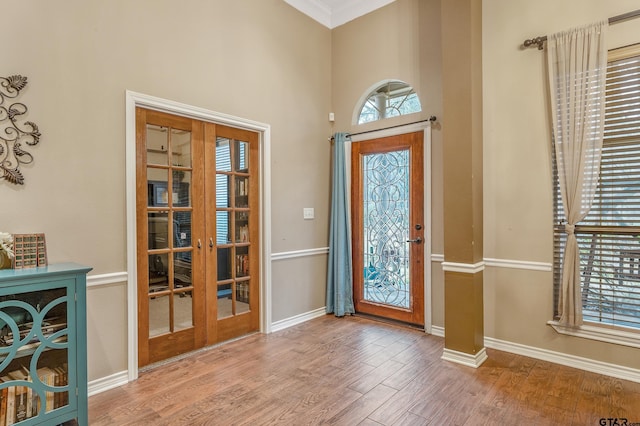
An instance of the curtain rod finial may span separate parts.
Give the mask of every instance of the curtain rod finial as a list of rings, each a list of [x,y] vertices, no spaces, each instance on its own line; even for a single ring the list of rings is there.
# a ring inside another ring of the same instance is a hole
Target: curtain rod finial
[[[534,45],[537,45],[539,51],[544,49],[544,43],[547,39],[546,35],[543,37],[538,37],[531,39],[529,39],[525,40],[523,44],[525,48],[527,48]]]

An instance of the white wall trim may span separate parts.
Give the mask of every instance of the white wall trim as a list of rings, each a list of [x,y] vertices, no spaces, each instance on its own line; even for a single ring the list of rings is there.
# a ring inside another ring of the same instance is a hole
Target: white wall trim
[[[547,324],[551,326],[555,331],[561,334],[567,335],[610,343],[637,348],[640,348],[640,334],[638,333],[624,331],[605,327],[591,326],[587,324],[577,327],[572,327],[563,325],[556,321],[548,321]]]
[[[137,294],[136,218],[136,119],[135,108],[140,107],[252,131],[260,133],[260,183],[260,207],[261,229],[260,256],[261,270],[260,283],[261,307],[260,320],[261,332],[266,333],[270,332],[272,311],[271,298],[271,219],[270,126],[266,124],[148,95],[127,90],[125,98],[126,164],[126,206],[127,228],[127,288],[128,304],[127,308],[128,318],[128,377],[130,382],[138,377]]]
[[[505,259],[485,258],[484,261],[486,266],[506,268],[520,269],[542,271],[552,271],[554,266],[550,263],[528,261],[514,260]]]
[[[396,0],[352,0],[344,2],[342,5],[333,9],[324,2],[320,0],[285,0],[285,2],[330,29],[334,28],[368,13],[369,13]]]
[[[280,331],[285,329],[325,315],[326,315],[326,307],[322,307],[317,309],[301,314],[281,320],[272,323],[271,327],[271,331],[274,332]]]
[[[125,271],[121,272],[110,273],[97,275],[89,275],[87,278],[87,287],[96,287],[114,284],[122,283],[126,283],[128,279],[128,273]]]
[[[128,383],[128,371],[121,371],[121,372],[113,374],[109,376],[91,381],[88,384],[88,395],[89,397],[96,394],[110,390]]]
[[[332,29],[331,18],[331,9],[324,4],[316,0],[284,0],[285,2],[328,28]]]
[[[540,262],[519,260],[488,258],[484,258],[484,267],[492,267],[507,268],[529,270],[542,271],[549,272],[553,270],[553,264],[546,262]],[[443,262],[443,269],[448,265],[463,265],[467,266],[470,264],[461,264],[445,262],[444,254],[431,254],[431,262]]]
[[[444,327],[432,325],[430,334],[434,336],[441,337],[445,337],[444,331]]]
[[[448,361],[464,365],[473,368],[477,368],[488,359],[484,346],[479,352],[474,355],[460,352],[445,348],[443,351],[442,359]]]
[[[329,247],[320,247],[322,248],[317,248],[300,250],[284,252],[272,253],[271,258],[272,261],[284,260],[289,259],[311,256],[329,254]]]
[[[450,262],[442,262],[442,267],[443,271],[464,273],[473,274],[483,271],[485,266],[485,262],[480,262],[473,264],[462,263]]]
[[[487,337],[484,338],[486,347],[529,357],[546,361],[595,373],[640,383],[640,370],[618,365],[572,355],[519,344]]]

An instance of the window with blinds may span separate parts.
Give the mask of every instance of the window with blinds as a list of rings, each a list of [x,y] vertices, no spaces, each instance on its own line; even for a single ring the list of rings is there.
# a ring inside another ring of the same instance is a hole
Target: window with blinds
[[[581,280],[584,321],[640,329],[640,44],[620,51],[611,51],[607,73],[605,125],[599,187],[590,213],[575,229],[581,256]],[[561,265],[566,236],[562,222],[562,204],[556,171],[554,178],[555,199],[554,288],[556,310],[561,281]]]

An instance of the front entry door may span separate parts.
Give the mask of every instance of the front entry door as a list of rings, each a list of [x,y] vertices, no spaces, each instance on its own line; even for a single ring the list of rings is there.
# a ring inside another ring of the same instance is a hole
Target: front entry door
[[[138,108],[136,112],[137,185],[138,359],[142,366],[257,330],[259,326],[259,251],[258,134],[179,116]]]
[[[354,294],[355,310],[359,312],[388,318],[424,327],[424,231],[425,227],[423,209],[423,132],[406,134],[353,143],[352,148],[352,199]]]

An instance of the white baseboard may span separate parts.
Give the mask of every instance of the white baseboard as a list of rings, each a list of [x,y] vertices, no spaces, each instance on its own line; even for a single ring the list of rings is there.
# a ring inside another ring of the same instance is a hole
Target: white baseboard
[[[322,307],[311,311],[288,318],[274,322],[271,326],[271,332],[274,332],[282,330],[313,319],[319,317],[326,315],[326,308]]]
[[[473,368],[477,368],[488,359],[484,346],[479,352],[474,355],[460,352],[445,348],[443,351],[442,359],[448,361],[464,365]]]
[[[129,383],[128,376],[128,371],[121,371],[123,372],[116,373],[109,376],[91,381],[88,384],[88,395],[91,396],[123,385]]]
[[[431,335],[441,337],[445,337],[444,331],[444,327],[431,325]]]
[[[595,373],[640,383],[640,370],[590,359],[563,353],[528,346],[487,337],[484,338],[486,347],[529,357],[546,361]]]

